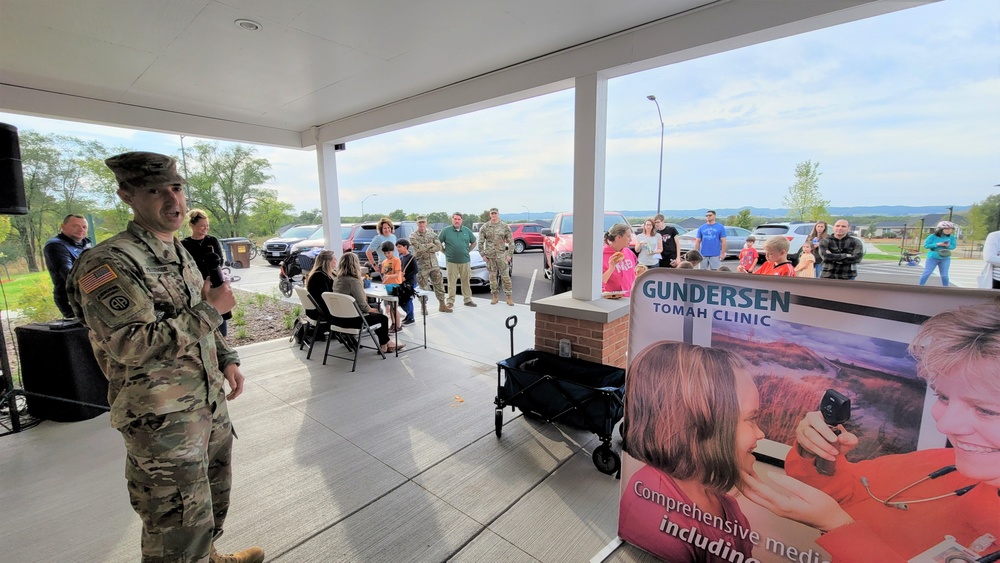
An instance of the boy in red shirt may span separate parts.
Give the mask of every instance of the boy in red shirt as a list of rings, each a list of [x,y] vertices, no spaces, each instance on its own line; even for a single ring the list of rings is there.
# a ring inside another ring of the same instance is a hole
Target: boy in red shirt
[[[740,251],[739,258],[740,263],[737,271],[749,273],[752,272],[756,266],[759,256],[759,254],[754,247],[755,239],[752,235],[746,238],[744,248]]]
[[[752,273],[763,275],[773,275],[795,277],[794,265],[786,259],[789,249],[789,242],[785,237],[776,236],[768,239],[764,246],[767,261]]]

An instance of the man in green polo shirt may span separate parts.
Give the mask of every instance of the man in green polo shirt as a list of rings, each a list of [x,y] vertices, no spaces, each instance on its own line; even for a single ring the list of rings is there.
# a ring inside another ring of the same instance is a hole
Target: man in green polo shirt
[[[438,238],[443,244],[446,258],[447,282],[447,307],[453,307],[456,295],[456,285],[460,276],[462,284],[462,292],[465,305],[473,307],[478,305],[472,300],[470,252],[476,245],[476,240],[472,231],[468,228],[463,226],[463,217],[461,213],[457,212],[452,215],[452,228],[443,228]]]

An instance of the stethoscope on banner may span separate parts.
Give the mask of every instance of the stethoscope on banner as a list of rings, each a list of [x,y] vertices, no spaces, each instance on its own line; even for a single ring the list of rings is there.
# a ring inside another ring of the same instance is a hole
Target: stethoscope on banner
[[[957,470],[954,465],[943,467],[912,483],[897,491],[884,500],[877,497],[871,492],[868,478],[863,476],[859,479],[870,497],[883,505],[901,510],[908,510],[910,504],[929,502],[953,496],[963,496],[979,484],[977,483],[960,488],[948,493],[932,497],[893,502],[893,499],[910,489],[926,481],[938,478]]]

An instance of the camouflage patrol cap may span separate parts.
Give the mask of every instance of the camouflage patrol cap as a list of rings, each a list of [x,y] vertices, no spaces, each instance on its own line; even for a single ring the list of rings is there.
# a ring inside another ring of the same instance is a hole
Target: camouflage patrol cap
[[[161,154],[149,152],[128,152],[108,158],[104,162],[114,174],[119,185],[124,188],[141,188],[154,185],[187,184],[186,180],[178,173],[176,168],[177,162],[174,158]]]
[[[493,207],[488,211],[491,213],[499,213],[499,211],[497,207]]]
[[[416,220],[418,223],[421,222],[427,222],[427,217],[425,216],[418,216]]]

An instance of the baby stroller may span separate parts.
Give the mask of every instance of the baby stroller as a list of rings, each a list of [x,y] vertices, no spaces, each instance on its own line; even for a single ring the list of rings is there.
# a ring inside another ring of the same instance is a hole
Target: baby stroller
[[[294,251],[283,261],[279,264],[279,290],[283,296],[288,297],[292,295],[294,286],[304,284],[304,275],[303,270],[298,259],[300,251]]]

